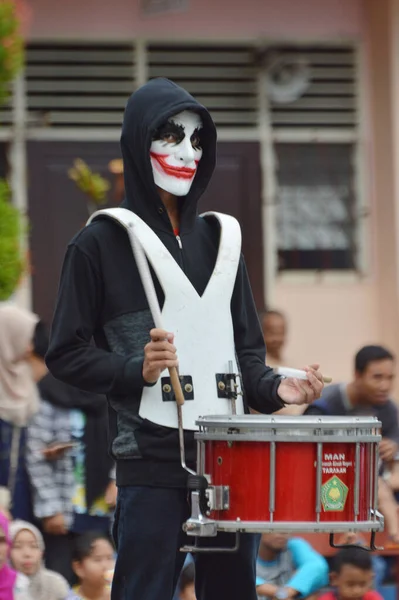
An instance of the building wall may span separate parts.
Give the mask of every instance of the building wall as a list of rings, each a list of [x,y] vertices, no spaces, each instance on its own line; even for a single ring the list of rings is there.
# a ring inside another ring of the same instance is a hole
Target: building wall
[[[33,38],[105,38],[147,36],[175,37],[181,39],[193,36],[207,38],[217,34],[218,36],[251,37],[265,35],[276,37],[297,37],[360,36],[362,27],[361,0],[263,0],[247,0],[243,2],[228,0],[188,0],[189,10],[180,14],[143,17],[140,8],[141,0],[115,0],[111,2],[104,0],[70,0],[56,3],[52,0],[30,0],[33,11],[30,35]]]
[[[287,349],[287,356],[293,364],[292,366],[300,368],[307,364],[320,363],[323,371],[337,382],[349,379],[352,373],[353,357],[357,350],[363,345],[374,343],[380,339],[378,304],[375,286],[372,282],[366,281],[362,283],[343,282],[319,284],[293,283],[280,283],[276,285],[274,305],[285,312],[289,320],[289,337]]]
[[[288,313],[291,324],[291,334],[287,353],[302,364],[312,360],[320,361],[325,369],[337,380],[348,379],[351,374],[354,354],[358,348],[367,343],[382,343],[399,355],[399,205],[398,165],[399,124],[397,110],[399,83],[399,64],[395,54],[399,28],[399,0],[383,0],[377,4],[372,0],[365,0],[363,18],[363,36],[366,71],[363,83],[364,114],[366,121],[363,130],[365,200],[368,211],[366,230],[367,269],[364,278],[355,278],[351,281],[339,280],[339,275],[332,281],[319,282],[315,277],[313,281],[296,279],[295,283],[278,279],[272,293],[272,303]],[[399,397],[399,382],[397,380],[394,394]]]
[[[116,39],[141,37],[170,39],[211,38],[217,33],[218,38],[259,38],[263,36],[283,40],[333,40],[351,38],[360,42],[365,62],[361,92],[363,96],[363,135],[362,142],[365,196],[364,201],[370,212],[365,224],[366,270],[362,277],[354,276],[275,278],[268,289],[268,304],[287,312],[290,323],[290,337],[287,353],[295,367],[317,360],[336,381],[350,378],[354,353],[362,344],[381,342],[399,353],[399,283],[397,253],[398,234],[393,155],[395,140],[391,127],[392,107],[391,36],[396,23],[390,19],[397,0],[320,0],[248,0],[244,3],[227,0],[191,0],[188,11],[178,14],[142,17],[139,1],[71,0],[67,3],[59,3],[56,10],[51,0],[31,0],[33,11],[30,35],[31,39]]]

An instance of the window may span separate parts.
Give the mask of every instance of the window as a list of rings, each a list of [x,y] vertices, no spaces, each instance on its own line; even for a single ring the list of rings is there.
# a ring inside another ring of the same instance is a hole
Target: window
[[[346,143],[275,143],[277,186],[277,230],[278,264],[279,271],[290,270],[330,270],[355,269],[356,263],[355,232],[356,234],[353,156],[356,146]]]

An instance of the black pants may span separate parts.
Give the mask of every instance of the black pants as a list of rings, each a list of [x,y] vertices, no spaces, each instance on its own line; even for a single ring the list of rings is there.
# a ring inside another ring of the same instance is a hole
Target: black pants
[[[185,554],[179,550],[182,545],[193,542],[193,538],[189,538],[182,532],[182,523],[190,516],[186,490],[128,486],[119,488],[114,527],[114,535],[118,553],[112,592],[112,600],[171,600],[185,559]],[[256,600],[255,576],[256,560],[259,543],[259,535],[241,534],[239,551],[231,554],[212,553],[196,555],[196,590],[197,600],[218,600],[225,598],[231,600]],[[234,546],[235,534],[219,534],[216,538],[203,539],[204,545],[227,546]]]

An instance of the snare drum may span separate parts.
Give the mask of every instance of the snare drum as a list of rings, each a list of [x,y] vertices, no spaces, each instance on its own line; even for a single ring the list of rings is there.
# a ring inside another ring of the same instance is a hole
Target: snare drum
[[[351,531],[376,531],[382,529],[383,523],[377,510],[378,456],[381,423],[375,417],[333,417],[303,416],[297,417],[252,415],[203,417],[197,421],[200,430],[196,434],[198,457],[198,474],[206,476],[210,486],[206,489],[207,511],[192,516],[191,523],[196,520],[215,524],[216,531],[324,531],[328,532]]]

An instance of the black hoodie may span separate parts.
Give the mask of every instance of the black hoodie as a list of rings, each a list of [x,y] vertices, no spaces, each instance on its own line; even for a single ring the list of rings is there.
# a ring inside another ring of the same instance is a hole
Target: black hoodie
[[[140,418],[138,414],[142,390],[145,383],[142,377],[143,350],[153,323],[127,235],[119,225],[107,219],[98,219],[75,236],[68,247],[62,271],[49,351],[46,358],[50,370],[57,378],[88,391],[107,394],[110,410],[111,452],[117,463],[117,485],[148,485],[180,487],[185,485],[186,475],[180,466],[177,430],[159,426]],[[199,294],[203,293],[210,278],[216,261],[219,235],[218,225],[198,217],[197,208],[198,201],[208,184],[215,166],[216,144],[215,126],[207,110],[184,90],[169,80],[154,79],[131,95],[126,108],[121,136],[126,196],[123,206],[135,212],[150,225],[187,276]],[[180,226],[181,249],[176,239],[171,223],[155,187],[149,153],[153,134],[167,119],[185,110],[191,110],[200,114],[203,124],[201,139],[203,154],[189,194],[180,200],[181,217]],[[243,378],[246,405],[269,414],[284,406],[276,393],[280,380],[265,364],[265,348],[243,258],[241,258],[231,304],[236,351]],[[195,450],[192,432],[185,432],[187,463],[195,465]],[[161,288],[153,275],[160,305],[164,300]]]

